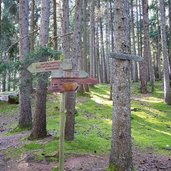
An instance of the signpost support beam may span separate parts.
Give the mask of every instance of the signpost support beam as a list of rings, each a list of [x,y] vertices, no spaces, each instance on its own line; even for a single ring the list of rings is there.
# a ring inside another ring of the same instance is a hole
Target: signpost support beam
[[[65,92],[63,93],[61,93],[61,97],[62,95],[61,99],[60,114],[60,130],[59,145],[59,171],[64,171],[64,137],[65,133],[64,135],[65,127],[65,122],[66,118],[65,113]]]

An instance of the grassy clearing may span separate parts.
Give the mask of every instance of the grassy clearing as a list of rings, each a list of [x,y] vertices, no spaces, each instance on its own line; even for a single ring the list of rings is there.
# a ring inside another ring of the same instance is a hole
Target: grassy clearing
[[[112,101],[109,101],[109,85],[98,85],[91,89],[91,93],[87,93],[83,96],[78,95],[77,102],[77,111],[76,115],[75,132],[75,141],[65,143],[65,151],[67,155],[74,154],[83,154],[88,153],[101,155],[104,154],[109,154],[110,150],[111,142],[112,114]],[[139,94],[139,83],[133,83],[131,90],[132,100],[131,104],[132,116],[132,132],[133,144],[145,150],[151,150],[152,152],[168,154],[171,152],[165,149],[171,146],[171,106],[167,105],[163,102],[163,97],[162,86],[161,82],[156,82],[155,92],[152,94],[143,95]],[[55,137],[52,141],[48,142],[43,145],[36,141],[24,146],[20,149],[17,149],[20,153],[34,151],[39,154],[39,159],[43,159],[43,156],[52,156],[52,160],[56,159],[54,157],[58,150],[59,128],[59,102],[60,96],[56,98],[56,97],[52,95],[48,95],[47,108],[47,128],[50,133]],[[3,108],[2,112],[0,107],[0,113],[3,113],[4,109]]]

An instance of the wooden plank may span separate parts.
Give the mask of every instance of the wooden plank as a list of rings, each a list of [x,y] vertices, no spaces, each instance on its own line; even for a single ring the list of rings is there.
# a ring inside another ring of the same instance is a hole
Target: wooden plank
[[[30,72],[33,73],[46,72],[55,70],[59,69],[66,70],[70,70],[72,69],[72,65],[71,61],[68,61],[62,62],[58,60],[56,61],[51,61],[43,62],[33,63],[26,69]]]
[[[110,58],[120,59],[123,60],[131,60],[138,61],[142,61],[144,58],[140,56],[130,54],[126,54],[120,53],[111,52],[109,55]]]
[[[51,74],[51,78],[85,78],[89,76],[88,73],[87,73],[84,71],[70,71],[56,70],[57,71],[52,71]]]

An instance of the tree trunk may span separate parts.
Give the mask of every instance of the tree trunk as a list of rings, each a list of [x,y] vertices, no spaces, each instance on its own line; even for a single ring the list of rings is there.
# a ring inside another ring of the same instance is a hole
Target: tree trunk
[[[25,66],[23,66],[23,68],[20,72],[20,77],[19,75],[20,80],[19,93],[19,122],[18,126],[22,128],[30,128],[32,124],[31,101],[30,103],[30,86],[29,88],[30,80],[30,74],[28,70],[27,72],[27,65]],[[29,2],[24,0],[20,0],[19,3],[19,32],[20,37],[19,42],[19,49],[20,61],[24,61],[29,52],[29,37],[28,33],[29,19]]]
[[[56,10],[56,0],[53,0],[53,35],[54,39],[53,42],[54,46],[53,44],[54,50],[57,50],[58,48],[57,34],[57,17],[56,13],[57,15]]]
[[[32,0],[31,3],[31,15],[30,30],[31,34],[30,35],[30,51],[33,51],[34,49],[35,36],[34,32],[35,28],[35,16],[34,18],[35,14],[35,0]]]
[[[86,11],[87,4],[87,0],[83,0],[83,67],[84,67],[83,69],[87,72],[88,72],[87,63],[87,20],[86,22],[87,14],[87,9]],[[84,86],[86,92],[89,92],[89,87],[86,83]]]
[[[150,45],[150,39],[149,34],[150,36],[149,29],[149,21],[148,14],[149,16],[148,11],[148,0],[142,0],[143,4],[143,15],[144,31],[144,59],[148,59],[148,71],[150,79],[151,88],[151,92],[155,91],[154,90],[154,72],[152,62],[151,50]],[[148,57],[145,57],[146,56]]]
[[[102,68],[102,74],[103,76],[102,79],[103,77],[102,81],[103,83],[107,83],[107,76],[106,65],[105,52],[104,47],[103,32],[102,18],[101,15],[99,19],[100,31],[100,35],[101,49],[101,54]],[[100,12],[100,0],[98,0],[98,6]]]
[[[160,21],[161,35],[162,49],[163,63],[163,67],[164,83],[164,99],[167,104],[171,104],[171,91],[169,75],[169,65],[167,49],[166,31],[165,25],[166,27],[166,21],[164,9],[164,0],[160,0],[160,5],[159,3],[160,9]]]
[[[112,51],[114,51],[114,33],[113,22],[113,18],[112,5],[112,1],[110,0],[110,22],[111,36],[111,43]],[[111,61],[109,61],[110,63],[109,67],[110,69],[110,93],[109,100],[112,100],[112,86],[111,82],[112,80],[111,65]]]
[[[62,35],[66,35],[68,36],[63,36],[62,39],[62,47],[64,51],[64,55],[66,59],[69,59],[70,57],[70,38],[69,36],[71,35],[67,35],[69,32],[69,0],[63,0],[63,5],[62,9],[63,13],[62,18]]]
[[[96,73],[95,75],[95,60],[94,49],[95,39],[94,41],[95,35],[95,23],[94,18],[95,20],[94,12],[95,4],[94,0],[91,0],[90,3],[90,77],[95,77]]]
[[[81,31],[82,13],[82,1],[78,0],[76,2],[75,16],[74,21],[74,30],[73,39],[72,54],[72,58],[73,70],[79,70],[79,66],[81,59]],[[74,139],[74,134],[75,116],[75,112],[76,96],[76,92],[68,92],[66,96],[66,104],[67,114],[65,132],[65,139],[69,141],[75,140]]]
[[[131,127],[131,123],[130,100],[130,62],[127,60],[113,60],[112,65],[112,75],[116,78],[113,78],[113,100],[112,131],[112,147],[110,156],[110,160],[109,162],[111,171],[133,171],[132,164],[132,156]],[[114,13],[114,23],[115,47],[115,52],[130,53],[129,44],[129,17],[128,2],[124,0],[115,0]]]
[[[46,137],[47,136],[46,123],[46,104],[47,90],[48,74],[46,73],[40,73],[42,74],[37,74],[38,76],[38,80],[36,90],[35,110],[34,116],[33,129],[31,134],[31,138],[33,139],[37,139]],[[46,47],[48,43],[49,31],[49,25],[50,7],[50,2],[47,0],[42,0],[41,3],[41,14],[40,33],[40,45]],[[47,61],[48,57],[49,56],[44,56],[40,59],[41,63],[43,61]]]
[[[132,51],[134,55],[136,55],[136,51],[135,38],[134,23],[134,18],[133,7],[134,3],[133,5],[133,0],[131,0],[131,15],[132,19],[131,22],[131,26],[132,30],[131,28],[132,32],[132,46],[133,50]],[[132,61],[132,77],[134,82],[137,82],[138,81],[138,77],[137,62],[136,61]]]
[[[141,63],[140,61],[140,79],[141,83],[140,87],[141,93],[145,93],[149,92],[147,90],[148,72],[148,67],[149,53],[149,49],[148,45],[149,47],[148,38],[148,30],[147,32],[148,26],[148,7],[147,0],[142,0],[143,8],[143,19],[144,35],[144,59]]]
[[[169,0],[169,27],[170,27],[170,29],[169,29],[169,45],[170,45],[169,47],[169,58],[170,60],[169,60],[169,64],[170,64],[170,72],[171,72],[171,0]],[[171,73],[170,73],[171,74]]]

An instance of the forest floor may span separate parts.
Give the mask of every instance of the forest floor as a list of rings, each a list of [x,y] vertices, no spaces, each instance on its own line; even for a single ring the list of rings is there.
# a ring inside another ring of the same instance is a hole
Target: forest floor
[[[74,142],[65,142],[65,171],[105,171],[108,165],[111,141],[111,125],[112,101],[108,101],[109,95],[109,89],[108,85],[98,85],[91,89],[91,93],[87,93],[83,96],[78,95],[77,102],[76,124],[74,129],[76,129]],[[0,101],[0,171],[53,171],[57,170],[59,129],[58,131],[59,117],[58,115],[59,111],[59,97],[57,98],[53,95],[48,95],[47,108],[47,128],[50,136],[42,140],[30,141],[26,138],[30,135],[30,131],[20,130],[16,128],[18,119],[18,105],[10,105]],[[132,119],[132,130],[133,152],[133,159],[135,170],[140,171],[171,171],[171,106],[164,104],[162,99],[163,95],[161,82],[159,82],[155,88],[155,92],[153,94],[141,95],[138,91],[138,84],[133,84],[131,89],[132,99],[131,105]]]

